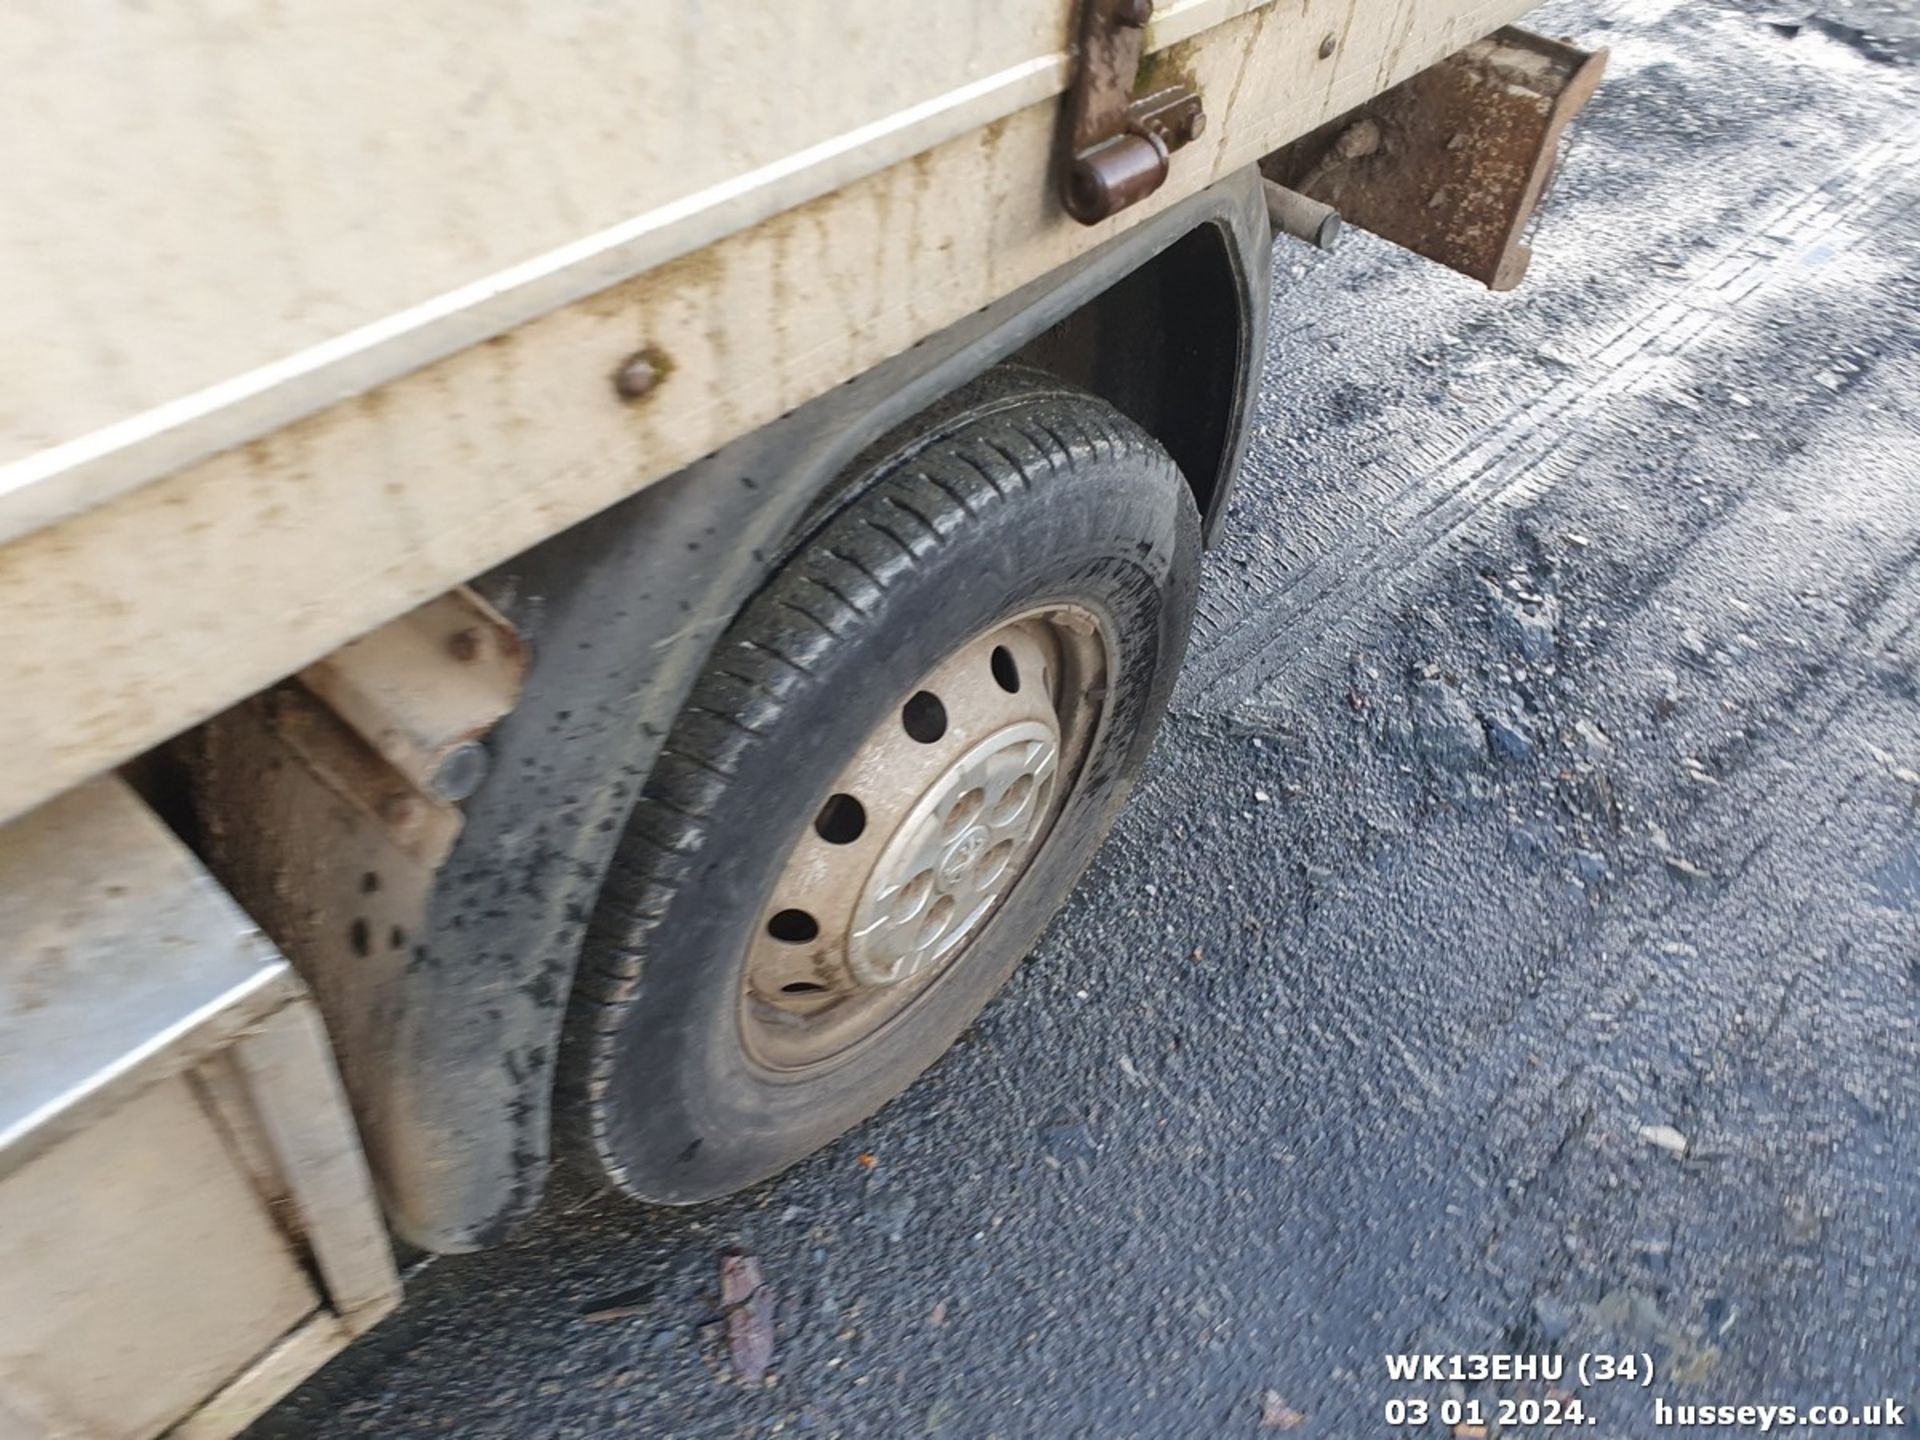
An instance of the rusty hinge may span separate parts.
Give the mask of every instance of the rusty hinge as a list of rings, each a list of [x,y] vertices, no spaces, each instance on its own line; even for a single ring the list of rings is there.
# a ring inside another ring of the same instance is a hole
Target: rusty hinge
[[[1076,67],[1066,101],[1061,132],[1059,182],[1064,208],[1082,224],[1096,224],[1153,193],[1167,178],[1171,153],[1202,134],[1206,122],[1200,96],[1184,84],[1169,86],[1135,98],[1134,89],[1153,0],[1082,0]]]

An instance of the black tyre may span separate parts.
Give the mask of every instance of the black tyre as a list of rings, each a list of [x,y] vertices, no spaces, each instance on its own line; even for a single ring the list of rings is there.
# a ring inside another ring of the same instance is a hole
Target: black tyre
[[[730,626],[680,716],[627,827],[588,935],[563,1054],[563,1124],[607,1177],[641,1199],[684,1204],[724,1194],[783,1169],[871,1114],[938,1058],[1003,983],[1087,866],[1144,761],[1186,644],[1199,544],[1194,500],[1171,459],[1146,433],[1103,402],[1026,371],[999,370],[872,459]]]

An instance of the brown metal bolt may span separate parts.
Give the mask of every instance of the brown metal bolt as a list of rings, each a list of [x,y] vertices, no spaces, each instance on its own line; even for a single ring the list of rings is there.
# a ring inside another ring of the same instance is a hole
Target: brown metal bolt
[[[1154,9],[1153,0],[1119,0],[1112,17],[1118,24],[1132,28],[1143,28],[1150,22]]]
[[[1318,51],[1319,58],[1324,60],[1332,57],[1338,49],[1338,40],[1335,35],[1329,34],[1321,41]]]
[[[1165,141],[1151,131],[1119,134],[1089,149],[1075,159],[1063,198],[1069,213],[1083,224],[1096,224],[1152,193],[1168,177],[1169,149]]]
[[[1207,124],[1207,119],[1204,111],[1197,108],[1191,112],[1186,125],[1186,137],[1189,142],[1197,139],[1204,134]]]
[[[638,400],[654,390],[662,377],[662,371],[652,350],[643,350],[626,361],[615,376],[615,390],[625,400]]]

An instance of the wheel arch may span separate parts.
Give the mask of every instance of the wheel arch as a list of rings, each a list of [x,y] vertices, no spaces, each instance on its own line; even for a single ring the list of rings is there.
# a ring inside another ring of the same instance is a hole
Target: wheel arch
[[[1245,416],[1256,393],[1248,381],[1264,348],[1266,312],[1264,283],[1255,296],[1251,277],[1241,273],[1250,261],[1265,281],[1265,254],[1250,258],[1234,247],[1228,230],[1208,223],[1188,230],[1165,249],[1023,344],[1012,356],[1105,399],[1153,435],[1175,459],[1193,491],[1208,545],[1217,539],[1240,458]]]
[[[405,1239],[426,1249],[459,1252],[496,1242],[539,1201],[547,1175],[557,1043],[584,931],[615,843],[658,749],[714,642],[775,561],[785,537],[803,523],[855,455],[995,364],[1011,358],[1041,366],[1106,399],[1161,441],[1190,478],[1210,541],[1217,533],[1241,453],[1266,330],[1269,230],[1258,174],[1249,169],[1183,200],[1082,258],[472,582],[529,642],[533,659],[524,699],[492,732],[489,777],[466,803],[466,823],[433,889],[422,955],[389,1005],[394,1041],[377,1074],[357,1074],[356,1107],[388,1132],[368,1137],[393,1225]]]

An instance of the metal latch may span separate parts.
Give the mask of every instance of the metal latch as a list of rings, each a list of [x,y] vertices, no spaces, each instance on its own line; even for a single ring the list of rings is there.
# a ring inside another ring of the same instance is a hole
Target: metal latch
[[[1205,119],[1200,96],[1186,85],[1170,85],[1137,98],[1133,95],[1153,0],[1083,0],[1076,65],[1063,116],[1059,163],[1061,197],[1068,212],[1082,224],[1096,224],[1155,192],[1168,176],[1171,153],[1204,133]]]

